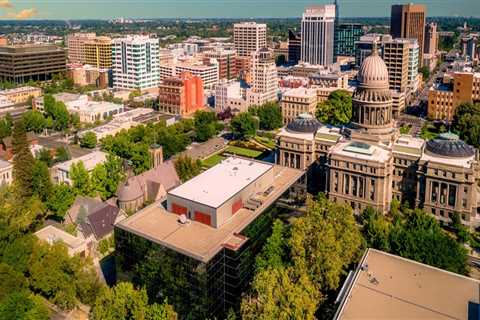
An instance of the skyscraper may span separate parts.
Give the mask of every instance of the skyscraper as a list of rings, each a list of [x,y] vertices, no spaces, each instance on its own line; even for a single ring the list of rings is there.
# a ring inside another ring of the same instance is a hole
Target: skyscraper
[[[301,35],[297,33],[292,30],[289,30],[288,45],[288,63],[292,65],[298,64],[298,63],[301,58]]]
[[[436,55],[438,47],[438,35],[437,24],[434,22],[427,24],[425,30],[425,34],[424,53],[427,54]]]
[[[351,23],[344,23],[336,25],[335,30],[335,40],[334,49],[335,57],[340,56],[355,56],[355,43],[360,40],[361,37],[364,33],[363,27],[361,24]]]
[[[267,24],[260,24],[253,22],[234,23],[234,43],[238,56],[243,57],[249,57],[253,51],[255,52],[266,46]]]
[[[335,16],[336,5],[321,5],[319,6],[315,6],[307,7],[302,17],[301,30],[301,60],[310,64],[327,66],[333,64],[334,54],[334,38]]]
[[[426,9],[425,5],[409,3],[411,4],[397,5],[393,5],[391,8],[391,28],[390,33],[395,38],[416,38],[420,48],[424,48],[425,38],[425,25]],[[423,60],[423,50],[420,50],[419,60],[421,64]]]
[[[391,90],[395,90],[401,92],[406,92],[408,84],[409,58],[409,51],[410,43],[408,39],[394,39],[391,41],[384,43],[384,61],[387,67],[389,76],[389,86]]]
[[[129,89],[144,89],[158,86],[160,74],[159,67],[159,44],[158,39],[154,39],[144,36],[128,36],[124,38],[114,39],[112,46],[112,58],[113,80],[114,88]]]

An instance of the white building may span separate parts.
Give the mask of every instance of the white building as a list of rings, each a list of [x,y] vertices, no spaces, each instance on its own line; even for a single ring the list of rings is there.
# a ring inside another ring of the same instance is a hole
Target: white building
[[[252,52],[255,52],[266,46],[267,24],[260,24],[253,22],[243,22],[234,24],[234,44],[238,55],[242,57],[249,57]]]
[[[141,36],[135,35],[124,38],[114,39],[112,45],[112,56],[113,84],[114,88],[127,89],[145,89],[159,86],[159,44],[158,39],[154,39],[146,36]]]
[[[233,80],[229,81],[225,79],[215,86],[215,111],[219,113],[228,109],[229,107],[232,112],[241,112],[245,111],[249,107],[245,98],[245,89],[242,89],[239,81]]]
[[[83,162],[85,168],[89,173],[94,169],[96,165],[104,163],[106,161],[107,155],[106,153],[99,151],[94,151],[86,155],[55,165],[52,169],[54,177],[54,181],[58,183],[65,183],[70,185],[72,182],[70,178],[70,172],[72,165]]]
[[[6,161],[0,160],[0,187],[5,185],[9,185],[12,183],[13,179],[13,167],[12,163]]]
[[[53,96],[56,101],[62,102],[66,105],[67,109],[72,108],[78,108],[88,103],[88,97],[87,95],[67,93],[60,93],[58,94],[54,94]],[[45,112],[44,105],[44,96],[33,99],[34,108],[41,112]]]
[[[78,255],[82,257],[86,257],[90,255],[89,240],[74,236],[52,225],[50,225],[45,227],[34,233],[39,240],[47,242],[50,245],[60,242],[64,244],[68,251],[69,256]]]
[[[334,60],[334,36],[335,14],[336,5],[320,5],[316,6],[307,7],[302,17],[301,28],[301,61],[307,62],[311,64],[315,64],[327,66],[333,64]]]
[[[218,63],[207,65],[197,61],[191,61],[189,62],[181,62],[165,65],[160,65],[160,80],[164,80],[171,77],[178,77],[184,72],[188,72],[195,76],[201,77],[203,84],[204,88],[213,88],[214,85],[218,83],[219,79],[219,67]]]
[[[417,92],[419,85],[418,81],[419,55],[419,49],[420,51],[419,45],[417,39],[409,39],[409,51],[408,49],[409,54],[408,75],[408,85],[411,93]]]
[[[267,48],[263,48],[252,54],[252,68],[251,72],[252,80],[252,85],[251,89],[247,90],[247,102],[251,105],[261,105],[267,102],[276,101],[278,97],[277,95],[279,86],[277,71],[273,55],[273,51]]]

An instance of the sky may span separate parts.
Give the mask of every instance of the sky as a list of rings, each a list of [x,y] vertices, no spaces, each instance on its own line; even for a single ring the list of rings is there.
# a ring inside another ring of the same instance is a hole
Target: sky
[[[305,6],[313,4],[322,4],[330,2],[323,0],[0,0],[0,19],[106,19],[119,17],[134,18],[251,18],[267,17],[300,17]],[[405,3],[409,0],[402,1],[388,0],[339,0],[340,8],[340,15],[344,17],[385,17],[390,15],[390,6],[394,3]],[[480,17],[480,0],[424,0],[420,3],[427,5],[427,16],[471,16]]]

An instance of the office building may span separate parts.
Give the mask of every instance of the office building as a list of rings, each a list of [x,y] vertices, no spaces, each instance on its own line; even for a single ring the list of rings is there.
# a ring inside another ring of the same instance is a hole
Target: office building
[[[461,38],[461,48],[462,56],[470,60],[471,61],[477,61],[480,55],[478,51],[480,34],[478,33],[471,33],[466,36]]]
[[[337,299],[339,306],[333,320],[359,319],[477,319],[480,302],[478,293],[480,284],[478,280],[374,249],[367,249],[353,274],[345,283]]]
[[[247,90],[247,100],[250,105],[262,105],[268,102],[275,101],[278,99],[277,92],[278,94],[278,76],[272,50],[265,48],[263,48],[252,54],[252,65],[251,76],[252,78],[251,89]]]
[[[190,115],[196,111],[204,107],[204,98],[203,83],[200,77],[185,72],[178,77],[166,78],[159,86],[159,111],[171,114],[183,116]]]
[[[408,76],[409,68],[409,53],[410,41],[406,39],[394,39],[391,41],[384,43],[383,57],[388,69],[390,89],[395,90],[401,92],[406,92],[407,90],[409,80]],[[418,51],[418,45],[417,47],[417,53]]]
[[[159,67],[159,44],[158,39],[135,35],[136,36],[128,36],[124,38],[114,39],[112,45],[112,56],[113,86],[117,89],[145,89],[158,87],[160,74]]]
[[[409,43],[408,48],[408,56],[409,54],[408,63],[408,87],[410,93],[416,93],[420,85],[419,80],[419,74],[418,74],[420,54],[421,48],[420,48],[416,39],[408,39]]]
[[[111,38],[107,37],[95,37],[97,38],[90,39],[84,42],[85,54],[85,63],[93,66],[97,68],[110,69],[112,65],[112,42]]]
[[[378,52],[382,57],[383,53],[383,49],[384,43],[392,40],[392,37],[389,35],[377,34],[371,33],[373,34],[368,34],[361,36],[359,40],[355,42],[355,62],[356,66],[360,67],[363,63],[364,59],[371,55],[374,42],[377,43],[377,48]]]
[[[66,54],[65,50],[54,45],[32,45],[28,44],[24,45],[0,46],[0,81],[6,81],[18,84],[26,83],[30,80],[37,81],[44,81],[51,80],[53,75],[66,72]]]
[[[241,82],[234,80],[223,80],[215,86],[215,112],[220,113],[229,110],[233,113],[237,113],[247,111],[248,105],[246,99],[246,88],[243,88]]]
[[[335,57],[340,56],[355,56],[355,43],[360,40],[364,33],[363,25],[354,23],[341,23],[343,24],[338,24],[335,30],[335,34],[334,53]]]
[[[425,54],[429,54],[434,56],[437,54],[438,48],[439,35],[438,34],[438,28],[437,23],[433,22],[430,23],[425,26],[425,37],[424,52]]]
[[[68,51],[68,61],[71,63],[79,63],[83,64],[86,63],[85,48],[85,42],[96,38],[96,33],[74,33],[67,35],[66,40],[66,44]]]
[[[405,39],[413,38],[417,39],[420,48],[424,48],[425,42],[425,32],[426,10],[425,5],[409,3],[411,4],[396,5],[392,5],[391,10],[391,23],[390,32],[393,38],[407,38]],[[419,50],[419,61],[423,64],[423,50]]]
[[[317,104],[317,90],[312,88],[313,89],[303,88],[301,87],[288,90],[282,94],[282,98],[280,104],[282,114],[283,122],[286,125],[294,120],[302,114],[306,114],[315,115]]]
[[[330,66],[334,61],[334,35],[335,13],[335,5],[321,5],[315,6],[307,7],[302,17],[301,28],[301,61],[316,65]]]
[[[428,141],[407,135],[400,135],[394,125],[392,108],[394,98],[389,87],[389,75],[387,66],[375,49],[371,55],[365,59],[359,71],[358,77],[359,83],[353,94],[352,122],[343,130],[320,124],[312,115],[301,115],[277,133],[278,164],[307,170],[307,188],[325,192],[329,200],[350,205],[357,214],[369,206],[383,213],[388,213],[393,198],[420,207],[444,223],[451,223],[453,214],[458,212],[462,223],[472,228],[480,226],[480,192],[477,187],[480,180],[480,154],[452,133],[442,134],[435,139]],[[480,85],[480,77],[474,80],[470,73],[470,80],[458,79],[462,86],[471,87],[473,80]]]
[[[297,65],[301,58],[301,33],[297,33],[292,30],[289,30],[288,41],[288,64],[291,65]]]
[[[42,93],[41,89],[37,87],[28,86],[25,86],[12,89],[0,90],[0,97],[4,97],[9,100],[13,104],[23,104],[28,102],[30,98],[35,98],[39,97]]]
[[[168,296],[175,309],[182,317],[203,319],[216,318],[223,319],[230,308],[238,310],[242,294],[248,287],[254,271],[254,256],[258,253],[264,242],[272,220],[272,209],[280,197],[288,195],[289,188],[303,175],[302,171],[253,160],[231,157],[168,192],[165,208],[158,202],[141,210],[115,226],[115,235],[116,253],[119,258],[118,272],[131,272],[144,261],[146,256],[153,257],[160,270],[158,278],[148,280],[158,282],[158,297]]]
[[[213,63],[213,61],[218,64],[219,79],[228,79],[228,80],[236,78],[238,75],[237,69],[237,65],[236,50],[228,50],[220,48],[221,49],[217,49],[209,51],[203,53],[206,61],[205,61],[207,65]]]
[[[74,84],[80,86],[88,86],[86,85],[94,86],[100,89],[104,89],[111,86],[111,71],[108,69],[102,69],[89,65],[75,64],[67,65],[67,77],[73,80]]]
[[[160,80],[164,80],[168,78],[175,77],[179,77],[183,73],[189,73],[200,78],[202,81],[204,89],[211,89],[218,83],[219,79],[219,63],[209,64],[205,64],[199,61],[186,61],[184,62],[178,62],[173,64],[160,66]]]
[[[260,24],[253,22],[243,22],[241,23],[234,23],[234,45],[237,52],[238,56],[243,57],[250,57],[251,53],[257,51],[266,46],[267,24]]]
[[[458,106],[463,103],[472,103],[480,101],[480,73],[476,72],[454,72],[451,80],[436,84],[429,90],[428,97],[428,118],[434,120],[452,121]]]

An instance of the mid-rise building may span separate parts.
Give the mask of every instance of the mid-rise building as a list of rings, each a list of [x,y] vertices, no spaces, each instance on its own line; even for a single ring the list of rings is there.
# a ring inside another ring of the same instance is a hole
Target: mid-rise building
[[[66,44],[68,51],[68,59],[70,63],[82,63],[82,64],[86,63],[85,48],[85,42],[93,39],[96,37],[96,33],[75,33],[67,35],[66,40]]]
[[[410,4],[392,5],[391,10],[391,23],[390,32],[393,38],[404,38],[408,39],[413,38],[417,39],[420,48],[424,48],[425,40],[425,32],[426,10],[426,5],[409,3]],[[423,64],[423,50],[419,50],[419,61]]]
[[[478,51],[480,34],[478,33],[471,33],[461,39],[461,46],[462,56],[472,61],[477,61],[480,55]]]
[[[72,165],[82,162],[86,170],[90,172],[99,164],[101,164],[105,162],[107,158],[107,154],[103,152],[99,151],[94,151],[89,154],[60,163],[52,167],[53,180],[57,183],[65,183],[71,185],[72,182],[70,173]]]
[[[238,76],[237,67],[236,50],[215,49],[215,50],[204,52],[203,54],[206,59],[206,64],[211,64],[211,58],[218,64],[219,74],[219,79],[233,79]]]
[[[28,44],[24,45],[0,46],[0,81],[6,81],[18,84],[26,83],[30,80],[37,81],[44,81],[51,80],[53,75],[66,72],[66,54],[65,50],[54,45],[32,45]]]
[[[330,66],[334,61],[334,41],[335,5],[321,5],[317,6],[307,7],[302,17],[301,28],[301,61],[316,65]]]
[[[203,83],[200,77],[187,73],[183,73],[178,77],[174,77],[163,80],[159,87],[159,110],[166,113],[184,116],[193,114],[196,111],[204,107],[204,98]]]
[[[35,98],[39,97],[42,93],[41,89],[37,87],[28,86],[25,86],[12,89],[0,90],[0,97],[4,97],[9,100],[13,104],[23,104],[29,101],[30,98]]]
[[[74,84],[80,86],[84,86],[91,85],[95,86],[100,89],[104,89],[111,86],[111,74],[110,70],[98,68],[90,65],[71,64],[67,66],[67,77],[73,80]]]
[[[247,90],[247,100],[250,105],[261,105],[267,102],[276,101],[278,98],[278,80],[277,71],[272,51],[266,48],[263,48],[252,54],[252,72],[251,70],[252,82],[251,89]]]
[[[306,114],[315,115],[317,104],[317,90],[315,89],[304,88],[300,87],[300,88],[291,89],[283,93],[280,105],[282,113],[283,123],[286,125],[294,120],[302,114]]]
[[[214,318],[223,318],[230,308],[239,309],[241,295],[248,287],[253,275],[254,267],[254,256],[259,252],[264,242],[272,221],[273,208],[280,197],[288,196],[290,187],[303,175],[303,171],[252,160],[230,157],[190,180],[167,192],[165,208],[158,202],[141,210],[132,216],[115,225],[115,236],[116,252],[119,257],[118,272],[131,272],[144,261],[146,256],[154,257],[157,266],[162,270],[157,278],[148,281],[158,281],[158,296],[168,296],[175,309],[182,317],[203,319]]]
[[[296,65],[301,59],[301,33],[297,33],[292,30],[289,30],[288,41],[288,64],[292,65]]]
[[[435,120],[439,120],[452,121],[458,106],[463,103],[474,103],[480,101],[480,73],[468,72],[454,72],[452,80],[446,83],[437,84],[429,90],[428,99],[428,118]]]
[[[313,74],[308,77],[312,86],[319,87],[327,88],[346,89],[350,88],[348,82],[349,78],[348,74],[339,72],[333,72],[325,70]]]
[[[373,33],[361,36],[359,40],[355,42],[355,62],[356,66],[360,67],[363,63],[364,59],[371,55],[374,43],[376,43],[378,52],[381,55],[383,55],[383,45],[384,43],[392,40],[392,37],[390,35],[376,34]]]
[[[405,39],[394,39],[391,41],[384,43],[383,57],[388,69],[389,75],[389,82],[391,90],[395,90],[401,92],[406,92],[407,90],[409,79],[408,75],[409,69],[409,50],[410,44],[409,40]],[[417,47],[417,53],[418,51],[418,45]]]
[[[175,77],[179,77],[183,73],[189,73],[202,79],[203,87],[207,89],[213,88],[217,84],[219,80],[219,63],[214,63],[206,64],[200,61],[192,61],[176,62],[176,63],[165,65],[160,65],[160,80],[164,80],[168,78]]]
[[[234,24],[234,41],[235,49],[239,57],[250,57],[251,53],[259,50],[267,45],[266,39],[267,33],[267,25],[253,22],[243,22]]]
[[[344,23],[336,25],[335,34],[334,53],[335,57],[340,56],[355,56],[355,43],[360,40],[364,33],[363,25],[354,23]]]
[[[112,65],[112,42],[111,38],[107,37],[95,37],[97,38],[87,40],[84,44],[85,52],[85,63],[97,67],[95,68],[110,69]]]
[[[438,34],[438,28],[437,23],[434,22],[428,23],[425,28],[425,36],[424,53],[427,54],[434,56],[437,54],[438,48],[439,35]]]
[[[414,93],[418,90],[419,86],[419,74],[418,74],[420,54],[421,48],[420,48],[416,39],[409,39],[408,52],[409,57],[408,60],[408,85],[410,93]]]
[[[248,106],[246,99],[246,89],[242,87],[241,82],[234,80],[223,80],[215,86],[215,111],[219,113],[223,112],[229,109],[233,113],[243,112],[247,110]]]
[[[2,160],[0,160],[0,187],[11,184],[13,180],[13,164],[9,162]]]
[[[151,38],[146,36],[128,36],[124,38],[114,39],[112,45],[112,58],[113,84],[114,88],[121,89],[145,89],[157,87],[160,79],[159,60],[159,44],[158,39]]]

